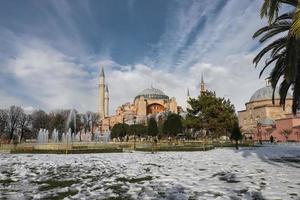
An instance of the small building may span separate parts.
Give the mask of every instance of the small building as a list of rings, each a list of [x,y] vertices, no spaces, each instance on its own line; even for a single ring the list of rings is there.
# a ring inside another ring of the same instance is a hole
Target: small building
[[[272,135],[275,140],[276,140],[280,142],[286,142],[284,141],[295,142],[300,142],[300,113],[299,113],[295,116],[291,114],[287,114],[284,118],[273,120],[269,119],[261,120],[258,122],[256,131],[254,137],[255,141],[260,139],[264,141],[268,141]]]
[[[265,87],[261,88],[254,92],[249,101],[245,104],[246,108],[245,110],[238,111],[238,116],[239,124],[241,127],[243,134],[248,137],[254,137],[257,131],[257,126],[259,122],[268,122],[272,121],[275,123],[276,120],[285,119],[287,114],[291,113],[292,103],[292,96],[288,93],[286,98],[286,102],[285,109],[280,105],[279,106],[280,98],[278,89],[275,90],[274,95],[274,105],[272,101],[273,89],[270,85],[268,80]]]

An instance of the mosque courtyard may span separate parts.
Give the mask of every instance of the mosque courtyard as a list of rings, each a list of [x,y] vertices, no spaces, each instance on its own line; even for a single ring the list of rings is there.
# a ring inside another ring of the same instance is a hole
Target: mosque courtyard
[[[205,152],[160,152],[152,154],[143,152],[123,153],[92,154],[60,155],[39,154],[35,155],[29,154],[0,154],[0,199],[300,199],[300,146],[295,144],[286,144],[251,148],[243,148],[236,150],[229,148],[220,148]]]

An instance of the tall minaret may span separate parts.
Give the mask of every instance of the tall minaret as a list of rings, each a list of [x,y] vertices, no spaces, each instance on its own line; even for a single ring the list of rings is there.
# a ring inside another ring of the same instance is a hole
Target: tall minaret
[[[191,98],[190,95],[189,88],[187,88],[187,109],[191,109],[191,104],[190,106],[189,102]]]
[[[203,77],[203,73],[201,76],[200,92],[200,95],[204,93],[205,91],[205,85]]]
[[[99,113],[100,119],[103,119],[105,116],[105,80],[104,69],[105,68],[101,67],[101,70],[99,78]]]
[[[271,86],[271,81],[270,77],[269,77],[265,79],[266,83],[266,86]]]
[[[105,110],[104,111],[104,115],[106,118],[109,114],[109,93],[108,86],[106,83],[105,88],[105,92],[104,107]]]

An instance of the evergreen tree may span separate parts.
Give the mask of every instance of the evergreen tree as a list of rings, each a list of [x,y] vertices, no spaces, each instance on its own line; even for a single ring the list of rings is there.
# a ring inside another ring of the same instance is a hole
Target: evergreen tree
[[[112,138],[116,138],[120,137],[121,138],[125,137],[125,136],[130,134],[130,130],[129,125],[124,123],[125,124],[121,123],[118,123],[114,125],[111,131],[111,136]]]
[[[182,132],[182,124],[181,117],[177,114],[172,113],[172,114],[169,115],[163,125],[163,133],[168,136],[176,136],[177,134]]]
[[[158,135],[158,129],[157,124],[154,118],[150,118],[148,122],[148,135],[153,136],[153,137]]]
[[[235,122],[231,131],[231,134],[230,139],[235,141],[236,150],[237,148],[238,150],[238,141],[241,140],[242,140],[242,135],[241,130],[239,126],[238,122]]]
[[[134,125],[130,125],[130,134],[133,135],[137,135],[141,136],[142,135],[146,135],[147,133],[147,127],[145,125],[141,124],[132,124]]]
[[[232,105],[229,99],[221,98],[216,96],[215,92],[206,91],[201,94],[197,99],[192,99],[188,102],[191,106],[191,109],[188,109],[188,113],[187,117],[184,121],[185,128],[192,128],[198,130],[204,130],[209,133],[211,133],[214,138],[218,138],[223,135],[227,135],[227,132],[231,130],[235,122],[237,122],[237,117],[235,113],[235,109],[233,103]]]

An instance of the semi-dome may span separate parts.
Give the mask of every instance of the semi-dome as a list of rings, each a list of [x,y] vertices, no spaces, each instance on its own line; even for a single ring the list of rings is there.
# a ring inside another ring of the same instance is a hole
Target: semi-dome
[[[263,100],[268,100],[272,99],[273,92],[273,88],[270,86],[266,86],[264,87],[259,89],[251,96],[250,101],[251,102]],[[280,98],[279,91],[276,87],[274,95],[275,99],[276,99]],[[288,98],[292,98],[292,97],[288,92],[287,97]]]
[[[141,97],[142,95],[144,98],[151,99],[169,99],[169,97],[162,91],[158,89],[151,87],[152,88],[148,88],[141,91],[136,97],[137,98]]]

